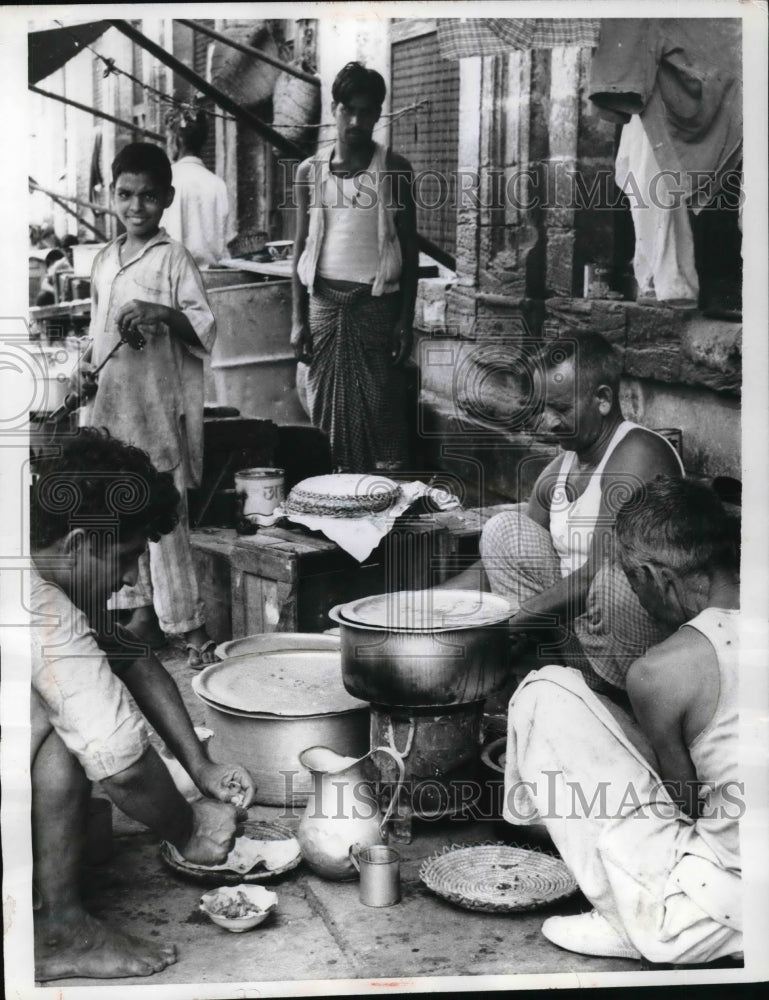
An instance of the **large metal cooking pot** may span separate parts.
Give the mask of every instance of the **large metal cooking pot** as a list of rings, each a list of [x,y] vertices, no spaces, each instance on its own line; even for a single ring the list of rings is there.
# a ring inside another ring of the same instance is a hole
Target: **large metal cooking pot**
[[[301,715],[289,717],[238,714],[204,701],[205,723],[215,732],[211,742],[211,756],[215,761],[228,762],[236,760],[244,765],[252,775],[257,787],[255,800],[257,804],[277,806],[305,806],[312,788],[312,777],[300,761],[300,754],[311,745],[331,745],[342,755],[361,756],[369,749],[369,712],[365,709],[317,716]]]
[[[360,699],[382,705],[425,707],[463,704],[483,699],[503,684],[509,672],[509,612],[498,621],[459,628],[398,629],[367,626],[350,621],[344,614],[345,605],[338,605],[329,611],[329,617],[339,625],[342,655],[342,679],[348,692]]]
[[[329,691],[330,702],[351,703],[344,710],[330,711],[327,705],[320,710],[299,683],[299,670],[291,688],[296,710],[289,714],[274,714],[266,704],[260,712],[253,703],[254,688],[258,690],[260,674],[269,671],[270,655],[276,652],[297,657],[297,667],[311,675],[314,667],[313,651],[321,658],[339,650],[339,638],[325,635],[292,633],[272,633],[244,637],[221,645],[217,650],[224,663],[206,668],[192,679],[193,691],[203,704],[206,725],[215,732],[209,746],[212,759],[221,762],[238,761],[248,768],[257,785],[256,802],[263,805],[304,806],[312,788],[312,776],[298,758],[304,749],[317,745],[327,746],[344,755],[360,758],[369,748],[369,710],[366,704],[355,705],[338,682],[341,699]],[[242,705],[215,699],[206,681],[227,663],[241,664],[240,675],[244,679],[251,673],[254,683],[247,692],[244,688]]]

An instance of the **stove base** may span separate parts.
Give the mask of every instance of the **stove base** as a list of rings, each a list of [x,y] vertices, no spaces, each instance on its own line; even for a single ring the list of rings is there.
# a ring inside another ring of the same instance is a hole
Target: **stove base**
[[[481,729],[484,700],[462,705],[424,708],[412,708],[371,705],[371,748],[386,747],[401,758],[404,766],[404,781],[398,790],[399,768],[389,753],[373,753],[372,760],[379,775],[378,792],[381,806],[384,810],[397,790],[398,798],[389,821],[390,838],[395,842],[410,843],[412,819],[435,820],[457,816],[469,810],[481,795],[482,786],[479,776]]]

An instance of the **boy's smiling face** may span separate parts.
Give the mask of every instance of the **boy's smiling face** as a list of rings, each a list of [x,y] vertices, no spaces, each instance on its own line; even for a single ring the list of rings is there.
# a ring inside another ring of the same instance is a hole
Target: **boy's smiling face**
[[[174,188],[164,188],[150,173],[121,173],[112,188],[114,206],[120,220],[125,227],[129,237],[142,241],[148,240],[158,231],[163,213],[172,203],[174,195]]]

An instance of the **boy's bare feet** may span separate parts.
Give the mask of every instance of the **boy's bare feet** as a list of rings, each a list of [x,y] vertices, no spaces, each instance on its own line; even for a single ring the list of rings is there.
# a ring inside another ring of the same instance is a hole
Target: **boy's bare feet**
[[[163,647],[167,641],[165,634],[160,628],[154,609],[151,605],[134,609],[129,620],[125,623],[125,627],[135,634],[137,638],[148,645],[150,649],[158,649]]]
[[[194,669],[198,669],[218,661],[214,651],[217,642],[210,639],[204,626],[200,626],[184,635],[183,639],[188,657],[188,666]]]
[[[35,919],[35,978],[40,982],[70,978],[118,978],[149,975],[159,972],[177,961],[176,947],[172,945],[158,945],[111,928],[80,908],[62,916]]]

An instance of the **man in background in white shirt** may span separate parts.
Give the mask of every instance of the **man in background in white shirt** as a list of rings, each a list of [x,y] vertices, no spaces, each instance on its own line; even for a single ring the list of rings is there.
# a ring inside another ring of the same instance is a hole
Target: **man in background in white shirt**
[[[164,213],[163,226],[172,238],[182,243],[191,254],[199,267],[208,267],[216,264],[225,255],[229,206],[227,191],[224,181],[208,169],[200,157],[208,135],[208,125],[205,113],[199,110],[194,118],[182,117],[175,125],[170,143],[170,150],[175,197],[173,203]]]

